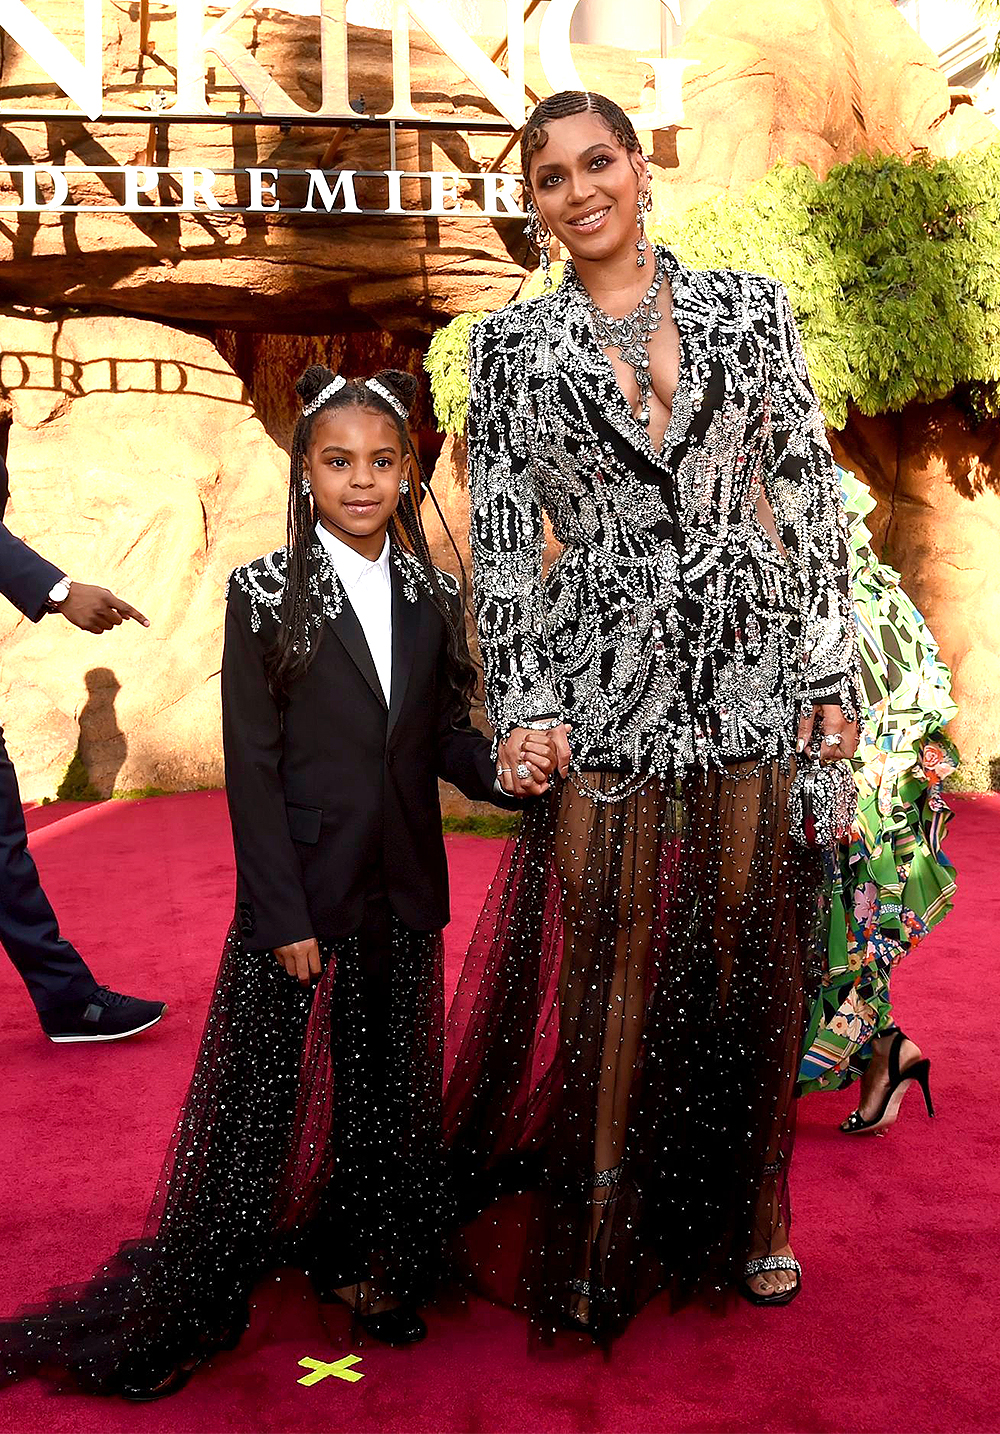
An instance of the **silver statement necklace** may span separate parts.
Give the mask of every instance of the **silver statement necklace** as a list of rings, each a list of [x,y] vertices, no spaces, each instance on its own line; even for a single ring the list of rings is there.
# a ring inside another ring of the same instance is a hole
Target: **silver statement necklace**
[[[666,263],[658,254],[655,275],[649,288],[637,306],[631,313],[620,319],[613,318],[596,305],[584,288],[595,339],[602,349],[616,349],[621,359],[634,371],[639,392],[638,421],[648,428],[651,418],[650,400],[652,388],[649,354],[649,346],[652,336],[659,328],[662,316],[657,305],[658,294],[666,275]]]

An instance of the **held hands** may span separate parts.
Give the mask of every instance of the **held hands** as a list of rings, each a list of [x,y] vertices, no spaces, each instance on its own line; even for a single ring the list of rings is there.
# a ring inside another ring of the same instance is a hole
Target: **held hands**
[[[275,957],[289,975],[298,979],[303,986],[308,986],[322,974],[322,969],[318,942],[314,937],[274,948]]]
[[[818,719],[823,735],[820,745],[820,761],[827,762],[849,759],[855,754],[859,740],[858,722],[847,722],[839,705],[825,703],[814,705],[810,714],[801,717],[798,727],[796,749],[798,753],[803,752],[811,742]]]
[[[568,736],[571,729],[566,723],[546,731],[521,728],[514,728],[505,741],[500,744],[497,761],[498,775],[504,791],[515,797],[525,797],[544,794],[549,788],[549,777],[556,768],[564,778],[568,773],[571,758]]]
[[[58,611],[77,627],[89,632],[99,634],[109,630],[128,619],[135,620],[145,627],[149,626],[149,620],[140,612],[105,588],[72,581],[67,597],[58,605]]]

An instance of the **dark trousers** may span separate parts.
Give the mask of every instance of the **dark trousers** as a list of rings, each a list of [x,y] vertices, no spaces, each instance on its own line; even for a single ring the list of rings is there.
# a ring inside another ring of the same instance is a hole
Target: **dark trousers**
[[[76,949],[60,935],[56,917],[40,885],[37,869],[28,849],[27,836],[16,774],[0,732],[0,941],[22,978],[39,1013],[86,999],[98,984]]]

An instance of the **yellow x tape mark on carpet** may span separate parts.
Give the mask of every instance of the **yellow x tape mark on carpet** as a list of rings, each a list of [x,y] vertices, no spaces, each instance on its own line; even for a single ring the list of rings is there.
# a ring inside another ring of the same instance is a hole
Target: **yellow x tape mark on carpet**
[[[296,1381],[302,1386],[311,1386],[331,1375],[349,1382],[356,1382],[366,1377],[361,1373],[355,1371],[350,1367],[361,1362],[360,1356],[348,1355],[334,1362],[326,1362],[306,1357],[298,1361],[300,1367],[308,1368],[311,1372]]]

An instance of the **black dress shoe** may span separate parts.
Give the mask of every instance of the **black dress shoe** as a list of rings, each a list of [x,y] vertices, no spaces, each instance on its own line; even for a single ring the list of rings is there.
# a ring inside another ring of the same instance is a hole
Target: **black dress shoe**
[[[357,1311],[353,1303],[333,1290],[326,1290],[319,1296],[322,1302],[343,1304],[349,1309],[362,1330],[376,1340],[390,1346],[402,1346],[422,1341],[427,1335],[426,1325],[417,1312],[410,1306],[403,1304],[379,1313],[364,1314]]]
[[[144,1357],[126,1358],[118,1367],[112,1391],[131,1402],[149,1402],[170,1396],[184,1387],[194,1373],[218,1350],[232,1350],[236,1348],[246,1328],[246,1318],[240,1318],[200,1352],[183,1362],[171,1365],[156,1357],[155,1353]]]
[[[134,1361],[120,1371],[116,1383],[116,1392],[128,1402],[150,1402],[170,1396],[183,1388],[203,1361],[199,1359],[170,1368],[156,1367],[151,1361],[143,1364]]]
[[[161,1019],[167,1008],[164,1002],[144,1000],[115,992],[101,985],[84,1000],[54,1010],[38,1013],[43,1030],[50,1040],[57,1043],[106,1042],[127,1038],[151,1027]]]
[[[411,1308],[403,1305],[377,1314],[356,1314],[357,1321],[364,1332],[384,1344],[395,1347],[417,1343],[426,1338],[427,1328],[419,1314]]]

